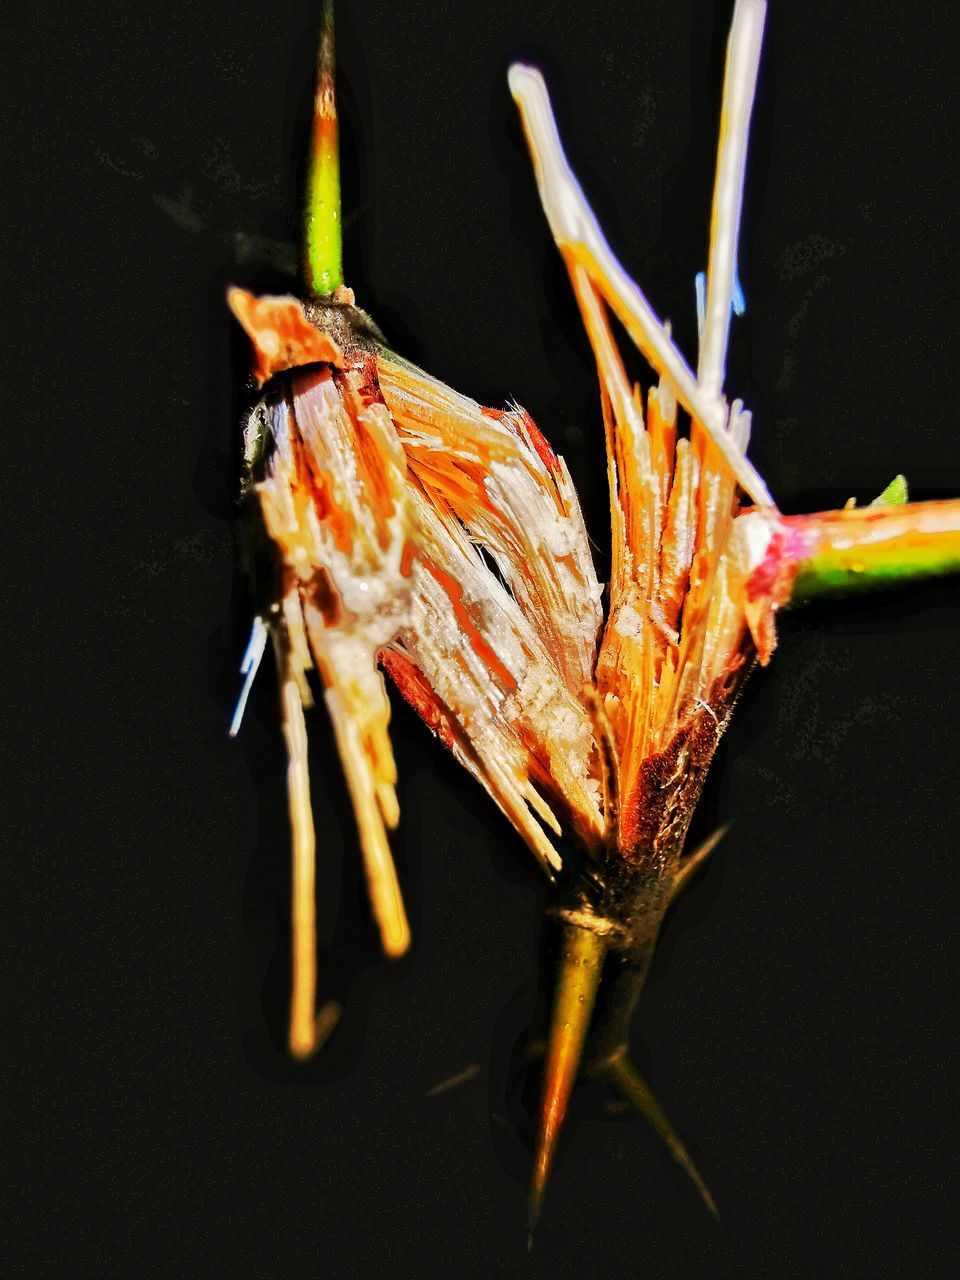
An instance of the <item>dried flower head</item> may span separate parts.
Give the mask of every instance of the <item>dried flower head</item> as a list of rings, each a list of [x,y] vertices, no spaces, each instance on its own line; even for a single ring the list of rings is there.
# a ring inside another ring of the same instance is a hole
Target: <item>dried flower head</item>
[[[702,327],[696,373],[612,253],[563,154],[542,77],[525,65],[510,70],[547,218],[565,262],[597,363],[610,492],[612,564],[606,610],[571,475],[523,408],[486,409],[395,355],[342,282],[331,163],[336,164],[330,27],[322,45],[316,154],[308,226],[310,301],[230,291],[230,306],[253,342],[255,380],[265,388],[246,426],[247,495],[264,535],[263,603],[244,666],[248,688],[269,634],[279,665],[293,846],[293,984],[289,1040],[295,1056],[316,1048],[313,832],[304,710],[312,704],[314,672],[331,717],[356,817],[372,906],[386,954],[397,956],[408,947],[409,929],[387,836],[399,817],[383,673],[499,806],[554,884],[565,935],[550,1038],[532,1200],[535,1220],[573,1081],[582,1066],[607,1075],[658,1130],[712,1204],[671,1127],[627,1057],[628,1024],[666,909],[716,840],[684,859],[687,831],[711,759],[748,671],[771,658],[778,608],[816,595],[960,566],[960,502],[907,505],[900,480],[870,508],[784,518],[747,456],[751,413],[723,392],[731,311],[738,302],[737,245],[749,129],[764,16],[763,0],[738,0],[729,40],[707,274],[698,281]],[[651,386],[632,384],[615,335],[615,318],[654,370]],[[610,983],[601,1019],[592,1018],[605,973]]]

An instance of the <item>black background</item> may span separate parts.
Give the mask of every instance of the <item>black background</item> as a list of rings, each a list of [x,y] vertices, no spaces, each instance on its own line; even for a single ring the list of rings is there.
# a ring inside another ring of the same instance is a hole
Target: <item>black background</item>
[[[296,211],[316,15],[305,3],[210,1],[130,6],[24,4],[5,19],[13,235],[5,251],[7,548],[6,845],[4,1020],[13,1087],[6,1092],[18,1274],[297,1276],[928,1276],[952,1273],[956,869],[958,608],[952,583],[784,619],[774,665],[751,681],[714,768],[697,831],[733,816],[734,830],[670,922],[637,1022],[637,1054],[700,1163],[724,1217],[718,1229],[643,1125],[602,1117],[602,1099],[582,1096],[531,1259],[525,1257],[526,1101],[507,1087],[512,1053],[537,1004],[543,889],[521,844],[404,708],[394,715],[403,820],[395,842],[416,935],[411,957],[392,967],[379,961],[360,883],[355,835],[324,718],[311,719],[319,843],[323,989],[347,1005],[339,1034],[315,1063],[295,1068],[284,1059],[287,839],[272,677],[257,686],[239,744],[225,736],[248,615],[234,557],[234,502],[246,351],[222,304],[228,281],[282,291]],[[400,350],[488,404],[516,395],[570,462],[596,543],[608,542],[594,371],[537,199],[504,80],[509,59],[523,52],[545,66],[571,157],[614,245],[689,354],[695,349],[693,274],[703,268],[728,4],[632,2],[628,4],[346,4],[338,12],[349,281]],[[956,494],[957,189],[955,7],[898,3],[773,4],[762,67],[740,261],[749,312],[735,325],[728,386],[754,409],[754,458],[786,511],[868,500],[900,469],[919,498]],[[435,1098],[428,1089],[476,1062],[480,1076]]]

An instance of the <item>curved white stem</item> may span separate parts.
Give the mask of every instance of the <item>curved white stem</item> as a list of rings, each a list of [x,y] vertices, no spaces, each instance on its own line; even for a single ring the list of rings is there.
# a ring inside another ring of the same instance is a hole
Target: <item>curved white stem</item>
[[[719,396],[722,390],[734,287],[750,118],[754,99],[766,5],[764,0],[738,0],[734,13],[728,42],[715,185],[713,199],[705,312],[698,367],[698,382],[705,396]]]
[[[706,430],[745,492],[760,506],[774,507],[773,500],[761,476],[737,448],[728,431],[728,408],[718,388],[708,392],[698,381],[638,286],[631,280],[611,250],[565,157],[542,75],[532,67],[514,63],[509,72],[509,86],[519,108],[535,170],[540,196],[556,244],[583,267],[652,367],[670,382],[680,403]],[[758,0],[740,0],[741,5],[753,11]],[[730,305],[732,281],[727,293],[727,312]]]

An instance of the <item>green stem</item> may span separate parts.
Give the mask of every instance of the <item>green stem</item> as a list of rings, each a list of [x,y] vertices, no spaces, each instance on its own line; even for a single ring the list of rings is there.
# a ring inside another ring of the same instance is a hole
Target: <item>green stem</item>
[[[307,288],[315,296],[329,296],[343,284],[342,251],[342,235],[338,127],[335,91],[335,55],[333,1],[327,0],[324,6],[319,45],[314,110],[308,167],[304,222],[304,271]]]
[[[870,507],[783,519],[783,527],[788,544],[785,556],[796,564],[789,600],[794,605],[842,594],[899,585],[960,572],[960,499],[890,506]]]

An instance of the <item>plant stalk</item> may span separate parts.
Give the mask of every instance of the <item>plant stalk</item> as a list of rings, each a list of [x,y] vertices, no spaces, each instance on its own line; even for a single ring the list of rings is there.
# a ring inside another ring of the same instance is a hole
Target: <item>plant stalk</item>
[[[960,572],[960,498],[889,506],[868,507],[796,517],[782,517],[781,531],[787,554],[796,566],[789,598],[791,605],[867,590],[903,585],[916,581]]]
[[[328,297],[343,284],[342,235],[338,124],[335,89],[335,52],[333,2],[328,0],[324,6],[319,44],[314,109],[308,166],[304,221],[304,276],[308,290],[315,296]]]

